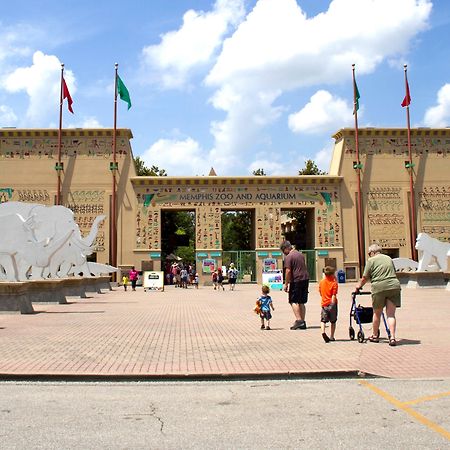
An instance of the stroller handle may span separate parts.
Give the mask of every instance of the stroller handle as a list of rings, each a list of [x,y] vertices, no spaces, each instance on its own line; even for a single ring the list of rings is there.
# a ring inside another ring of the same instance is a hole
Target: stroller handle
[[[367,291],[363,291],[359,289],[356,289],[353,293],[352,291],[352,296],[355,297],[358,295],[371,295],[371,292]]]

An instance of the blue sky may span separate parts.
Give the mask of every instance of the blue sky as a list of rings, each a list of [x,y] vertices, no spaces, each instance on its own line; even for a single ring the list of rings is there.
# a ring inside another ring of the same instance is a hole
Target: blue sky
[[[310,157],[327,171],[333,144],[331,135],[341,127],[353,126],[351,64],[355,63],[360,97],[359,126],[388,127],[405,127],[405,112],[400,105],[404,95],[403,63],[407,63],[412,102],[411,115],[412,126],[450,127],[450,3],[445,0],[219,0],[77,1],[45,0],[38,2],[16,0],[12,8],[3,8],[0,20],[0,126],[14,126],[19,128],[58,127],[60,62],[65,62],[65,77],[74,101],[75,116],[64,111],[64,127],[112,127],[114,63],[119,63],[119,74],[129,89],[133,106],[128,112],[125,103],[119,103],[118,126],[132,129],[134,136],[132,143],[134,154],[142,157],[147,164],[166,169],[169,175],[206,175],[212,165],[219,175],[250,175],[254,169],[264,168],[267,174],[296,174]]]

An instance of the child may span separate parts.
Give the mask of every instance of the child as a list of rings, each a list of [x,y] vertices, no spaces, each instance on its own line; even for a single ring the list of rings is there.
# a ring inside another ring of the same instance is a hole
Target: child
[[[212,280],[214,288],[215,291],[217,289],[218,281],[218,276],[217,271],[214,271],[212,274]]]
[[[195,273],[194,279],[193,282],[195,286],[196,289],[198,289],[199,283],[199,277],[198,273]]]
[[[322,336],[325,342],[335,341],[334,334],[335,334],[337,317],[338,310],[337,305],[337,300],[338,284],[335,275],[335,268],[327,265],[324,270],[325,277],[319,282],[319,292],[321,296],[321,304],[322,308],[321,315],[321,326]],[[330,338],[325,331],[326,323],[331,322]]]
[[[123,285],[124,289],[124,291],[127,291],[128,277],[125,275],[123,275],[122,280]]]
[[[225,289],[223,285],[224,275],[223,277],[222,269],[220,268],[218,268],[217,273],[217,286],[219,291],[222,287],[222,290],[226,290]]]
[[[258,300],[260,307],[261,329],[271,330],[270,325],[270,320],[272,317],[270,309],[274,310],[273,302],[269,295],[270,289],[267,285],[262,285],[262,296]],[[265,326],[265,319],[268,322]]]

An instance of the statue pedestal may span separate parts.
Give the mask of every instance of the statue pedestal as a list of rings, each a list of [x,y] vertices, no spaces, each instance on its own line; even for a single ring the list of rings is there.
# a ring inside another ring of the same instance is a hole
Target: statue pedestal
[[[63,280],[55,279],[50,279],[48,280],[41,280],[31,281],[27,282],[28,288],[28,294],[32,303],[52,303],[67,304],[66,297],[63,288]]]
[[[0,282],[0,311],[5,312],[9,312],[25,314],[33,314],[34,311],[29,294],[28,286],[29,282]]]
[[[439,288],[446,289],[450,290],[450,272],[397,272],[397,276],[400,281],[401,285],[407,288]]]

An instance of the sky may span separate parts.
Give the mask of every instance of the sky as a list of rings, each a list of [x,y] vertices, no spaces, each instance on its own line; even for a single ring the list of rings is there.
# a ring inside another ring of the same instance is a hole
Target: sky
[[[406,113],[401,103],[405,95],[404,64],[408,64],[408,77],[412,101],[410,106],[411,124],[415,127],[450,127],[450,2],[443,0],[131,0],[126,2],[113,0],[40,0],[15,0],[11,7],[3,8],[0,17],[0,127],[35,128],[57,128],[59,117],[59,90],[61,63],[65,64],[64,76],[73,100],[73,116],[64,107],[63,128],[113,128],[114,64],[119,63],[119,74],[129,91],[133,107],[128,110],[125,102],[118,103],[118,128],[131,128],[133,154],[142,158],[147,166],[157,165],[171,176],[207,175],[213,166],[218,175],[245,176],[262,167],[267,175],[294,175],[312,158],[322,170],[328,170],[334,142],[331,136],[342,127],[354,127],[352,69],[354,63],[360,98],[359,127],[406,127]]]

